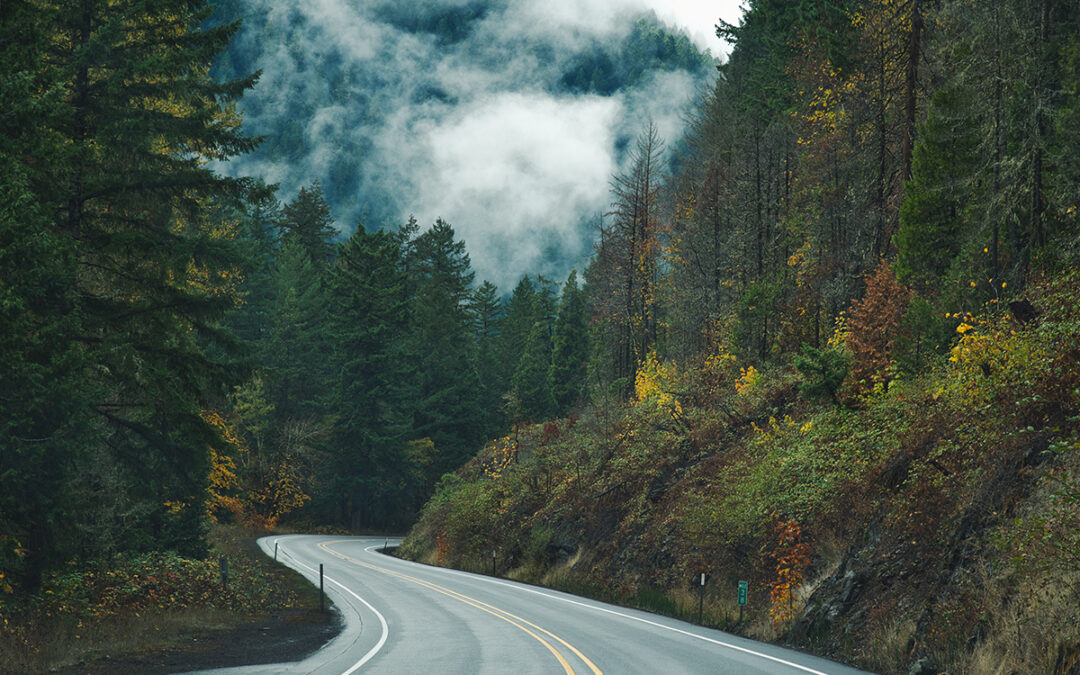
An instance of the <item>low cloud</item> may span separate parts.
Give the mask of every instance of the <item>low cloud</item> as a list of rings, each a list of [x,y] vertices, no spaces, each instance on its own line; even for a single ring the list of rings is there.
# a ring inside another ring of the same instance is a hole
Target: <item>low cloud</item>
[[[465,13],[481,8],[456,41],[440,41],[434,34],[402,25],[400,4],[326,0],[284,5],[273,0],[247,0],[249,19],[233,51],[259,54],[255,67],[265,71],[259,86],[243,102],[246,128],[257,134],[275,132],[264,150],[222,166],[227,173],[256,175],[281,184],[281,198],[290,199],[300,187],[319,178],[331,200],[339,228],[348,233],[361,221],[369,228],[402,223],[411,213],[425,226],[441,216],[466,241],[478,279],[489,279],[507,292],[522,274],[540,272],[559,279],[589,256],[590,220],[609,206],[609,179],[618,168],[620,148],[651,118],[669,141],[681,132],[684,107],[703,82],[684,71],[660,71],[608,96],[569,93],[559,82],[576,55],[599,44],[617,44],[632,28],[634,12],[647,8],[643,0],[581,2],[572,0],[525,0],[485,3],[449,0],[417,2],[414,11],[439,12],[451,7]]]

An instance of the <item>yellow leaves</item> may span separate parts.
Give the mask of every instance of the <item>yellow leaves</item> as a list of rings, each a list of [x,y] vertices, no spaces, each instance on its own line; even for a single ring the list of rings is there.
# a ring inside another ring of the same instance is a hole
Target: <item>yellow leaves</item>
[[[672,361],[661,362],[653,350],[640,365],[635,377],[635,403],[653,402],[661,406],[677,406],[681,412],[681,406],[672,394],[664,390],[675,384],[677,376],[677,365]]]
[[[707,372],[711,374],[718,374],[735,363],[736,359],[723,345],[718,345],[715,352],[706,355],[703,361],[703,365]]]
[[[206,502],[207,513],[211,520],[216,521],[218,513],[223,511],[238,514],[242,511],[239,500],[226,493],[239,489],[239,484],[235,463],[231,457],[217,452],[211,448],[211,469],[209,475],[208,498]]]
[[[841,312],[836,319],[833,333],[830,337],[827,343],[828,347],[836,349],[842,349],[846,348],[847,341],[850,334],[850,329],[848,323],[848,318],[845,312]]]
[[[735,382],[735,388],[738,395],[743,396],[748,395],[752,392],[759,381],[760,377],[759,371],[752,365],[747,368],[740,368],[741,375]]]
[[[509,468],[517,459],[519,448],[517,441],[512,436],[507,436],[493,442],[491,450],[492,455],[482,463],[482,469],[485,476],[493,480],[499,480]]]
[[[247,452],[248,449],[244,441],[231,424],[225,420],[223,416],[218,412],[213,410],[205,410],[200,413],[202,420],[216,429],[226,443],[241,452]]]
[[[780,521],[776,527],[777,545],[772,555],[776,561],[777,576],[770,586],[770,593],[772,602],[769,613],[774,625],[778,628],[794,619],[798,610],[798,603],[795,593],[803,582],[805,570],[809,567],[811,550],[810,545],[802,541],[802,531],[795,520]]]

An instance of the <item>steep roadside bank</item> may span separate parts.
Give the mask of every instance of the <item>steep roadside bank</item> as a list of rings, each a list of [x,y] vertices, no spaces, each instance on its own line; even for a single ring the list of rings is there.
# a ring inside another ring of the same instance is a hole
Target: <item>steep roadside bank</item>
[[[793,370],[756,371],[717,351],[693,367],[646,363],[634,403],[600,405],[578,417],[525,428],[492,443],[456,474],[446,477],[400,551],[409,558],[479,571],[496,569],[509,576],[695,619],[699,602],[689,580],[703,570],[711,574],[704,598],[705,623],[753,637],[785,643],[880,672],[983,672],[991,664],[1026,672],[1066,672],[1077,655],[1080,560],[1080,417],[1080,274],[1071,269],[1029,292],[1039,319],[1024,324],[991,306],[982,316],[956,317],[958,343],[936,368],[922,376],[894,380],[887,390],[848,400],[845,406],[814,404],[796,396],[802,382]],[[749,602],[740,623],[735,590],[739,580],[749,581]]]

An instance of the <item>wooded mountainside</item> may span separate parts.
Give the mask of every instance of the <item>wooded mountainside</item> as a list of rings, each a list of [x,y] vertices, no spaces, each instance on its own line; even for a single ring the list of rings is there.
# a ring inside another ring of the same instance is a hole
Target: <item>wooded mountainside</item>
[[[258,80],[231,51],[233,78],[212,78],[211,65],[237,30],[200,1],[43,3],[21,0],[0,7],[0,292],[0,599],[34,593],[44,576],[70,562],[156,549],[202,557],[209,519],[266,527],[402,528],[423,511],[404,552],[468,568],[494,547],[514,574],[677,612],[691,573],[712,571],[711,623],[807,646],[873,668],[898,672],[921,658],[958,672],[997,659],[1038,670],[1077,656],[1080,358],[1078,239],[1080,225],[1080,9],[1064,0],[838,0],[834,2],[751,0],[741,24],[718,29],[734,45],[713,86],[691,105],[685,137],[666,139],[646,120],[612,184],[612,208],[596,221],[596,253],[582,274],[554,281],[525,270],[513,290],[475,279],[466,245],[443,220],[355,234],[340,242],[323,186],[314,180],[286,203],[258,180],[222,177],[208,167],[256,147],[240,130],[236,100]],[[652,28],[634,39],[657,50],[598,50],[567,73],[560,87],[601,92],[658,60],[679,65],[694,55]],[[742,577],[754,582],[753,625],[735,625],[723,585]],[[413,29],[453,42],[474,4]],[[1020,624],[1036,627],[1024,645],[1008,641]],[[269,141],[284,157],[297,136]],[[1024,592],[1039,596],[1035,610],[1020,604]]]
[[[1068,672],[1080,660],[1078,620],[1080,350],[1077,273],[1080,124],[1080,14],[1070,2],[869,1],[865,2],[751,2],[740,25],[719,27],[735,46],[714,87],[694,106],[685,139],[672,139],[672,150],[646,125],[625,168],[612,179],[613,207],[600,226],[596,255],[585,275],[593,339],[583,405],[568,417],[514,428],[441,484],[401,550],[417,560],[484,571],[494,549],[506,575],[697,619],[688,580],[707,571],[706,623],[765,639],[780,640],[880,672]],[[737,581],[750,581],[750,606],[743,622],[734,601]]]

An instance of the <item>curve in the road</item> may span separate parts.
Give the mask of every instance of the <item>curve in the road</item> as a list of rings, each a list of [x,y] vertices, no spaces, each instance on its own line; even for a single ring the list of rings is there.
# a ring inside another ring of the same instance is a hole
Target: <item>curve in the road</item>
[[[350,675],[360,668],[378,653],[387,642],[389,635],[389,628],[385,618],[374,606],[343,584],[323,574],[324,581],[332,583],[351,596],[355,598],[368,608],[379,619],[381,630],[381,636],[377,643],[359,660],[341,675]],[[315,576],[320,573],[310,566],[294,558],[283,551],[295,564],[308,570]]]
[[[352,540],[338,540],[320,543],[318,547],[339,558],[359,566],[416,584],[447,596],[488,613],[510,623],[535,639],[548,649],[555,657],[568,675],[574,675],[575,672],[569,662],[554,646],[531,629],[544,634],[563,645],[577,656],[596,675],[602,675],[602,671],[579,650],[564,639],[554,633],[510,612],[469,596],[437,584],[356,559],[332,549],[330,545]],[[368,547],[368,551],[379,547]]]
[[[271,556],[276,542],[281,541],[282,560],[318,585],[320,568],[325,568],[324,582],[344,620],[343,632],[318,652],[296,662],[228,669],[228,675],[351,675],[359,670],[392,673],[470,673],[488,675],[526,675],[556,672],[601,675],[600,663],[606,672],[730,673],[768,675],[785,672],[806,675],[859,675],[861,671],[837,663],[663,617],[506,580],[439,567],[432,567],[377,554],[389,541],[382,538],[287,535],[259,540],[264,551]]]

